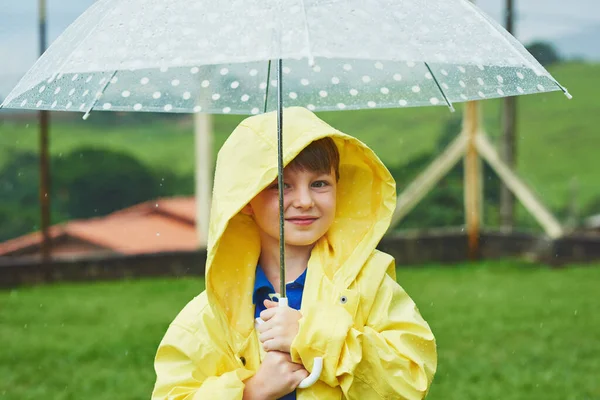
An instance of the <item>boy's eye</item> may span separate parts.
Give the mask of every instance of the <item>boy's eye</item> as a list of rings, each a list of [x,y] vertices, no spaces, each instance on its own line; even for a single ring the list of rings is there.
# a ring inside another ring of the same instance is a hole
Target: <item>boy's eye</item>
[[[278,183],[271,184],[268,188],[272,190],[278,190],[279,186],[278,187]],[[284,183],[284,189],[286,189],[290,188],[290,185],[286,183]]]
[[[330,184],[326,181],[321,180],[313,183],[312,186],[316,188],[322,188],[327,186]]]

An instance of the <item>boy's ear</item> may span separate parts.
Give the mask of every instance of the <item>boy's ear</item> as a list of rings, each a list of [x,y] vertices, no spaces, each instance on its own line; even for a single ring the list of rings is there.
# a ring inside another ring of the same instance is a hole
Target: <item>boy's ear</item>
[[[249,204],[248,204],[242,208],[241,212],[246,215],[251,216],[253,215],[253,210],[251,205]]]

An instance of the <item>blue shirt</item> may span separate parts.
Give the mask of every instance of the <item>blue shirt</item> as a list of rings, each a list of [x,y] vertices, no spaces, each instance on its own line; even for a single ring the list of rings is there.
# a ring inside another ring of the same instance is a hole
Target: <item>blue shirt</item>
[[[265,299],[271,299],[270,294],[275,294],[276,292],[272,285],[268,280],[261,266],[257,265],[255,276],[255,280],[253,296],[253,302],[255,305],[255,318],[259,317],[261,312],[266,309],[264,302]],[[304,287],[306,276],[306,270],[294,281],[286,284],[286,295],[288,299],[288,303],[290,307],[299,310],[301,306]],[[296,391],[284,396],[280,400],[296,400]],[[278,297],[273,297],[273,301],[278,301]]]

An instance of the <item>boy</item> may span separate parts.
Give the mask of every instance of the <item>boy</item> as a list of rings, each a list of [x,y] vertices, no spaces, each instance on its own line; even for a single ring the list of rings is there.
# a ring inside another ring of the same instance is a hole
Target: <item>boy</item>
[[[248,118],[238,126],[222,147],[217,160],[206,269],[206,290],[187,305],[171,324],[159,347],[155,362],[157,377],[152,399],[277,399],[281,398],[314,399],[421,399],[425,397],[436,369],[436,349],[433,334],[409,297],[396,282],[393,258],[374,249],[388,227],[395,205],[395,183],[388,171],[370,149],[357,140],[334,129],[304,108],[284,109],[284,201],[287,292],[290,308],[275,307],[275,288],[279,287],[276,112]],[[319,381],[309,388],[296,389],[300,382],[306,377],[315,357],[323,357],[323,369]],[[259,315],[266,323],[254,329],[254,317]]]

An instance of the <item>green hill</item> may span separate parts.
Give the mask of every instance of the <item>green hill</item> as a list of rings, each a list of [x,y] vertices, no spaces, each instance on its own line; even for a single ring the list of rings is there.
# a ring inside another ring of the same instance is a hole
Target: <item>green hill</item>
[[[560,92],[520,97],[518,105],[518,170],[544,202],[556,211],[564,209],[569,200],[570,181],[576,177],[579,189],[578,201],[580,206],[589,210],[594,202],[600,211],[600,168],[596,167],[596,157],[600,148],[600,104],[596,92],[600,85],[600,64],[568,63],[552,67],[550,71],[575,97],[569,101]],[[183,176],[192,176],[194,167],[193,124],[190,116],[114,115],[109,117],[103,113],[96,113],[86,122],[81,121],[79,115],[67,116],[63,114],[53,122],[51,129],[51,154],[58,159],[78,147],[89,146],[110,149],[128,153],[156,171]],[[337,128],[359,138],[372,147],[390,169],[398,170],[418,157],[434,157],[437,150],[437,142],[446,127],[461,116],[461,105],[453,115],[444,107],[353,111],[321,113],[321,117]],[[34,119],[29,123],[0,121],[0,168],[9,155],[19,151],[38,151],[37,125]],[[501,99],[483,102],[484,122],[488,133],[495,139],[499,135],[501,112]],[[243,116],[219,116],[214,116],[215,144],[215,152]],[[0,199],[7,199],[11,194],[0,189]],[[402,181],[397,184],[402,188],[407,182]]]

